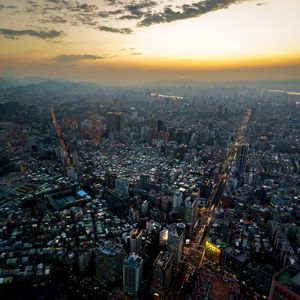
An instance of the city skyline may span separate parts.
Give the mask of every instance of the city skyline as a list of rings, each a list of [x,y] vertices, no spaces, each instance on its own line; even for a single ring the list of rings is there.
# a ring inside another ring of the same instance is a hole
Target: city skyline
[[[277,80],[300,79],[300,36],[299,31],[300,21],[297,15],[300,5],[298,0],[282,1],[278,0],[264,1],[248,0],[242,1],[228,0],[180,1],[163,1],[159,3],[154,1],[72,1],[61,0],[21,1],[0,2],[0,76],[41,76],[99,83],[136,84],[160,80],[190,79],[203,81],[272,79]]]

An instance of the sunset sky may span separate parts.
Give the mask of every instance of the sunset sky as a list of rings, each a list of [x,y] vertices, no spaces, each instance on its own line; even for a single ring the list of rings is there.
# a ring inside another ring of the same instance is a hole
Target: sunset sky
[[[151,81],[188,79],[205,81],[216,80],[280,79],[300,79],[300,0],[294,0],[156,0],[83,0],[12,0],[6,1],[0,0],[0,76],[39,76],[100,83],[137,84]]]

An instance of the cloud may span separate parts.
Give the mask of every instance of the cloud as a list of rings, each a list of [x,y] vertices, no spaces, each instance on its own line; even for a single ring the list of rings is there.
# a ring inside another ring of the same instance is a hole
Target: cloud
[[[113,33],[128,34],[130,34],[134,31],[130,28],[118,28],[106,26],[100,26],[96,28],[99,29],[99,30]]]
[[[131,53],[131,55],[142,55],[144,53],[137,52],[133,52],[135,53]]]
[[[0,4],[0,10],[9,9],[13,9],[17,7],[13,5],[6,5]]]
[[[270,3],[268,2],[264,2],[262,3],[258,3],[255,5],[260,6]]]
[[[68,3],[68,1],[64,0],[45,0],[48,2],[56,4],[62,4],[67,5]]]
[[[151,8],[156,6],[158,4],[154,1],[145,1],[138,3],[133,3],[125,6],[126,10],[130,13],[131,18],[139,18],[143,16],[144,12],[143,10],[146,8]]]
[[[80,13],[76,15],[75,16],[76,20],[81,24],[88,25],[93,27],[97,25],[97,21],[95,21],[95,19],[94,14],[88,13]]]
[[[132,34],[134,27],[146,27],[160,23],[169,23],[174,21],[197,17],[213,11],[226,8],[233,4],[251,0],[186,0],[186,4],[176,5],[177,2],[170,0],[163,1],[153,0],[132,0],[128,1],[116,0],[105,0],[99,1],[103,6],[91,4],[90,0],[45,0],[41,1],[33,0],[26,0],[25,12],[30,13],[31,20],[46,24],[67,24],[71,26],[80,26],[84,25],[89,28],[113,33],[126,34]],[[33,32],[25,31],[29,35],[35,36],[46,39],[41,32],[33,29]],[[27,35],[22,31],[13,35],[6,35],[14,38],[20,35]],[[7,6],[0,4],[0,10]],[[262,5],[266,3],[261,1],[263,3],[257,3],[257,5]],[[107,22],[102,25],[103,18]]]
[[[107,18],[113,15],[116,15],[120,14],[124,12],[124,10],[120,9],[116,9],[118,10],[104,11],[98,12],[98,16],[103,18]]]
[[[86,54],[82,55],[61,55],[55,56],[52,60],[57,62],[60,63],[71,63],[86,60],[95,60],[109,58],[106,56],[101,56]]]
[[[17,38],[21,36],[30,36],[39,38],[45,40],[56,39],[54,38],[60,37],[64,35],[64,31],[57,31],[53,29],[51,30],[46,29],[40,30],[27,29],[23,30],[15,30],[3,28],[0,28],[0,35],[1,35],[6,38]]]
[[[48,18],[46,18],[39,20],[41,23],[45,23],[60,24],[64,24],[68,22],[65,18],[58,16],[51,16]]]
[[[119,16],[119,20],[131,20],[140,19],[141,17],[142,16],[130,15],[124,15],[120,17]]]
[[[125,3],[123,1],[115,0],[105,0],[105,2],[109,5],[114,5],[118,4],[121,5]]]
[[[39,5],[36,1],[33,1],[29,0],[26,2],[27,6],[27,7],[25,11],[28,13],[32,13],[36,14],[40,6]]]
[[[134,48],[122,48],[118,50],[121,51],[130,51],[131,49],[131,51],[136,49]]]
[[[138,19],[142,18],[145,13],[146,13],[145,9],[147,9],[155,7],[157,4],[157,2],[153,1],[143,1],[138,3],[134,2],[125,6],[125,9],[128,14],[126,14],[120,17],[119,19],[122,20],[131,20]]]
[[[162,12],[154,13],[146,13],[143,18],[138,24],[139,27],[145,27],[149,26],[153,24],[162,23],[167,23],[175,21],[180,20],[197,17],[213,11],[226,8],[233,4],[238,3],[245,1],[250,1],[248,0],[205,0],[197,2],[190,4],[184,4],[179,7],[180,10],[175,11],[169,7],[165,7]]]
[[[94,12],[99,9],[98,8],[96,5],[92,5],[85,3],[80,3],[76,1],[76,4],[73,6],[69,6],[68,9],[75,12],[86,13],[90,13]]]

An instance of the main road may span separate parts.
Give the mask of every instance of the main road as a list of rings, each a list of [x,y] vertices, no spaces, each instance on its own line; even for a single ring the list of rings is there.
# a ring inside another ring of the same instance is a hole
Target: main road
[[[202,210],[202,219],[192,240],[191,241],[189,246],[184,247],[183,261],[187,264],[188,268],[183,278],[181,288],[177,295],[177,299],[181,299],[184,298],[182,294],[185,286],[189,283],[191,277],[196,269],[202,267],[203,265],[205,253],[205,244],[206,238],[210,232],[210,228],[214,220],[216,212],[220,204],[220,201],[226,187],[230,172],[231,166],[235,159],[238,147],[240,146],[243,140],[245,130],[249,122],[251,115],[251,109],[248,109],[245,113],[234,143],[231,146],[229,154],[223,163],[218,182],[216,183],[208,200],[207,206],[208,207]]]

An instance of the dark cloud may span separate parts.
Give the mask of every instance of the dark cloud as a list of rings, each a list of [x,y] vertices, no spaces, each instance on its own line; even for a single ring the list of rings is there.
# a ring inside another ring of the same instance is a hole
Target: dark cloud
[[[268,2],[264,2],[262,3],[258,3],[255,5],[260,6],[270,3]]]
[[[116,5],[117,4],[122,5],[125,3],[123,1],[115,0],[105,0],[105,2],[109,5]]]
[[[15,30],[3,28],[0,28],[0,35],[1,35],[6,38],[17,38],[23,36],[30,36],[39,38],[45,40],[56,39],[54,38],[60,37],[64,35],[64,32],[60,31],[57,31],[53,29],[51,30],[46,29],[42,30],[24,29],[26,30]]]
[[[48,2],[56,4],[62,4],[66,5],[71,1],[61,0],[45,0]]]
[[[131,4],[127,5],[126,8],[131,15],[139,16],[139,17],[143,15],[144,14],[143,9],[148,8],[149,8],[153,7],[157,5],[157,3],[153,1],[143,1],[143,2]]]
[[[89,13],[94,12],[98,10],[98,7],[96,5],[92,5],[85,3],[80,3],[76,1],[76,4],[74,5],[69,6],[68,9],[74,12],[87,13]]]
[[[26,4],[27,4],[27,7],[25,11],[29,13],[35,13],[35,15],[40,7],[40,5],[35,1],[28,0]]]
[[[119,20],[134,20],[142,18],[140,17],[142,16],[130,15],[124,15],[120,17],[119,16]]]
[[[57,24],[64,24],[68,22],[67,19],[64,18],[59,16],[50,16],[49,18],[45,18],[40,20],[41,23],[45,23],[46,25],[46,23]]]
[[[101,56],[86,54],[82,55],[59,55],[53,58],[52,60],[57,62],[60,63],[71,63],[86,60],[95,60],[108,58],[105,56]]]
[[[9,9],[13,9],[17,7],[13,5],[6,5],[0,4],[0,10]]]
[[[118,15],[124,12],[124,10],[122,9],[116,9],[118,10],[104,11],[98,12],[98,16],[103,18],[107,18],[114,15]]]
[[[150,0],[132,0],[128,1],[116,0],[103,0],[98,2],[106,7],[103,11],[101,6],[92,4],[87,0],[45,0],[41,1],[33,0],[26,0],[26,12],[31,14],[31,20],[46,24],[68,24],[71,26],[79,26],[84,25],[91,28],[114,33],[130,34],[134,31],[132,26],[145,27],[160,23],[167,23],[179,20],[198,17],[212,11],[226,8],[233,4],[251,0],[186,0],[189,4],[177,5],[171,0],[166,1]],[[130,26],[126,25],[120,25],[116,27],[112,24],[117,21],[121,24],[123,20],[132,21]],[[0,10],[11,6],[5,6],[0,3]],[[107,23],[102,24],[101,19],[106,19]],[[268,2],[256,3],[256,5],[263,5]],[[167,5],[161,8],[161,4],[165,2]]]
[[[82,24],[87,25],[94,27],[97,25],[97,20],[96,22],[94,14],[88,13],[81,13],[76,15],[75,16],[76,20],[78,24]]]
[[[144,53],[137,52],[133,52],[135,53],[131,53],[131,55],[142,55]]]
[[[118,28],[106,26],[100,26],[96,28],[99,29],[99,30],[108,32],[124,34],[130,34],[134,31],[130,28]]]
[[[169,7],[165,7],[162,12],[154,13],[146,13],[142,21],[138,23],[138,26],[141,27],[149,26],[153,24],[171,22],[191,18],[197,17],[213,11],[226,8],[233,4],[238,3],[245,1],[250,1],[248,0],[205,0],[197,2],[190,4],[185,4],[180,6],[180,10],[176,11]]]
[[[157,4],[157,2],[153,1],[144,1],[137,3],[138,2],[134,2],[130,4],[125,6],[125,9],[128,14],[124,15],[119,18],[121,20],[129,20],[138,19],[142,18],[145,13],[145,9],[147,9],[155,7]]]

